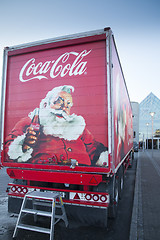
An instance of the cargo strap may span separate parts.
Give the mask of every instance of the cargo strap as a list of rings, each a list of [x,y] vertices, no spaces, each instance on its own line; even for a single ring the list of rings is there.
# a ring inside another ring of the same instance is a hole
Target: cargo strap
[[[13,238],[17,236],[17,231],[18,229],[22,229],[39,232],[43,233],[50,234],[50,240],[54,240],[54,225],[61,220],[63,220],[67,228],[68,222],[65,210],[63,203],[62,198],[59,193],[55,192],[40,192],[34,191],[25,195],[17,221],[17,223],[14,231]],[[51,220],[50,228],[44,228],[34,225],[36,224],[38,215],[39,216],[49,217]],[[25,220],[26,213],[27,215],[29,214],[34,215],[34,219],[33,224],[24,224],[24,222],[28,220],[27,219]],[[51,211],[48,210],[50,209]]]

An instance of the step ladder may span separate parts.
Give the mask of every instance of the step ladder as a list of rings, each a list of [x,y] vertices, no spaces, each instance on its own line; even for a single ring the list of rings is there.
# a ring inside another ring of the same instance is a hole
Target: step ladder
[[[59,193],[55,192],[43,192],[33,191],[33,192],[26,194],[22,203],[21,209],[19,214],[14,232],[13,237],[14,239],[17,235],[18,229],[22,229],[39,232],[43,233],[50,234],[50,240],[54,240],[54,225],[61,220],[63,220],[67,228],[68,222],[65,210],[63,203],[62,198]],[[38,216],[42,216],[49,217],[50,219],[50,228],[43,228],[38,226],[32,225],[30,225],[22,223],[24,220],[24,215],[25,217],[27,213],[28,214],[34,215],[34,223],[37,222],[37,218]],[[33,204],[30,208],[30,205],[28,208],[29,202]],[[42,210],[41,209],[42,207],[46,208]],[[50,207],[51,211],[48,210]],[[58,213],[57,215],[57,211],[59,211]]]

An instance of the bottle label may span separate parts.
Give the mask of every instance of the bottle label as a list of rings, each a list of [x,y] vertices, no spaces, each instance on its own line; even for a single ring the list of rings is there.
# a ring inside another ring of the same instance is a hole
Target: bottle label
[[[34,131],[39,131],[40,127],[40,124],[36,123],[31,123],[30,127],[32,127]]]

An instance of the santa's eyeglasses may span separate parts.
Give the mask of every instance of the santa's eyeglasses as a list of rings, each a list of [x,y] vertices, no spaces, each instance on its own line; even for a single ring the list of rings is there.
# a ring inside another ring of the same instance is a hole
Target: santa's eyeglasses
[[[59,96],[57,100],[53,102],[55,103],[54,104],[61,106],[64,106],[65,104],[65,99],[63,99],[63,98]],[[67,108],[72,107],[73,104],[71,103],[73,102],[67,101]]]

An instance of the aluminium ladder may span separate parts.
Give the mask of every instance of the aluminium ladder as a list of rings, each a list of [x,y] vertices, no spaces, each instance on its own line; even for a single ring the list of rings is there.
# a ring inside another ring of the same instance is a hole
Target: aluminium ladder
[[[18,217],[16,226],[14,231],[13,238],[17,236],[17,233],[18,229],[22,229],[39,232],[43,233],[50,234],[50,240],[54,240],[54,225],[59,221],[62,219],[65,223],[66,227],[68,226],[68,222],[65,210],[63,203],[62,198],[59,193],[55,192],[41,192],[33,191],[33,192],[26,194],[23,201],[20,212]],[[41,216],[50,217],[51,221],[50,228],[44,228],[32,225],[23,224],[22,221],[23,216],[27,214],[33,214],[34,216],[34,222],[37,222],[37,216]],[[28,208],[27,203],[28,201],[32,201],[32,208]],[[39,207],[37,206],[44,206],[45,208],[43,211],[38,209]],[[56,214],[56,209],[61,209],[61,214]],[[46,206],[47,207],[51,207],[51,211],[46,210]]]

